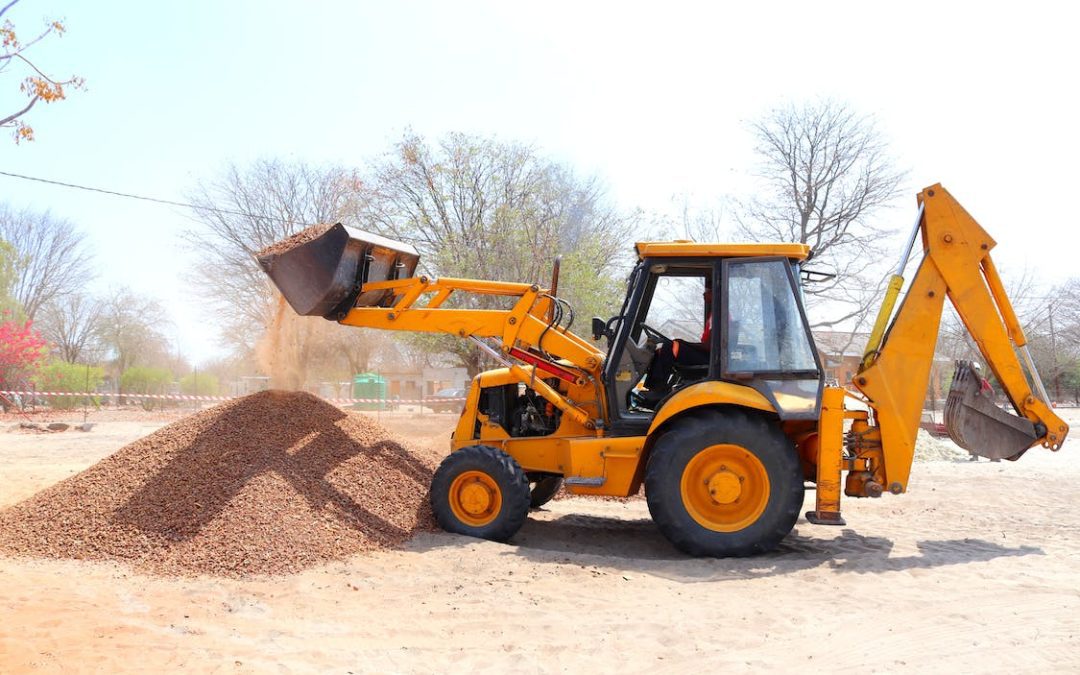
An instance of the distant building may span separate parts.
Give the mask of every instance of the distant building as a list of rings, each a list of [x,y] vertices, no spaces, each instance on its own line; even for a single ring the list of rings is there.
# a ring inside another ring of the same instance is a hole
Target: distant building
[[[270,388],[270,378],[266,376],[242,376],[233,382],[230,388],[232,396],[243,396],[266,390]]]
[[[814,331],[813,334],[825,372],[826,383],[842,386],[849,386],[857,372],[863,356],[863,350],[869,337],[867,333],[851,333],[840,331]]]
[[[425,367],[420,369],[394,368],[379,369],[377,373],[387,381],[387,395],[390,399],[415,400],[430,396],[442,389],[453,388],[468,389],[470,380],[466,369],[461,367]]]
[[[868,333],[852,333],[840,331],[814,331],[813,335],[819,351],[827,383],[848,387],[857,373],[863,357],[863,352],[869,337]],[[927,396],[931,400],[931,407],[935,407],[933,402],[944,400],[947,390],[947,380],[951,374],[952,360],[939,354],[935,354],[931,367]]]

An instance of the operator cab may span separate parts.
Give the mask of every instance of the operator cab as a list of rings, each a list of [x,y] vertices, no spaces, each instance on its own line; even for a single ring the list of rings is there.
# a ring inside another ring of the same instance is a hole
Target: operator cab
[[[628,293],[619,314],[605,322],[594,318],[593,337],[608,336],[609,350],[603,373],[611,409],[610,416],[613,432],[638,433],[676,392],[706,381],[722,381],[750,387],[764,395],[784,419],[817,419],[824,375],[803,307],[799,268],[808,255],[808,247],[796,244],[701,244],[685,242],[637,243],[639,260],[628,280]]]

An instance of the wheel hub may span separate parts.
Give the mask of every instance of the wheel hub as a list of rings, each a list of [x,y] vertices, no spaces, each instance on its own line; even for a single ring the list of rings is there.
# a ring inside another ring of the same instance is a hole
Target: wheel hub
[[[702,448],[685,466],[681,481],[682,502],[688,514],[701,526],[717,532],[735,532],[753,525],[765,511],[771,491],[769,477],[762,462],[748,448],[734,444],[718,444]]]
[[[471,527],[481,527],[495,521],[502,507],[502,493],[496,480],[490,475],[482,471],[470,470],[462,473],[453,480],[449,492],[449,506],[456,517],[464,524]]]
[[[489,510],[494,500],[494,496],[491,490],[481,482],[477,481],[468,484],[462,488],[460,499],[463,508],[468,514],[476,516],[482,514]]]
[[[729,504],[737,501],[741,493],[741,477],[730,471],[724,468],[711,476],[707,482],[708,489],[711,499],[718,504]]]

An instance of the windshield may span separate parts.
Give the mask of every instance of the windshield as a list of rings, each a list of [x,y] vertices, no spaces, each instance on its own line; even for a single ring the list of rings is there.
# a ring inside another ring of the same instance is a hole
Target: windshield
[[[700,276],[661,276],[657,279],[655,289],[644,322],[672,339],[679,339],[691,342],[699,342],[704,331],[705,309],[704,303],[705,277],[704,270]]]
[[[728,337],[725,354],[729,371],[778,371],[782,372],[817,371],[817,366],[809,336],[804,325],[796,296],[784,260],[731,262],[727,271]]]

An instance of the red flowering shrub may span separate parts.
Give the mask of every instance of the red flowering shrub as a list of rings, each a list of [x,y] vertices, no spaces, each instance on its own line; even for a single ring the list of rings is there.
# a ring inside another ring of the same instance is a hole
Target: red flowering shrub
[[[32,326],[32,322],[28,321],[22,322],[14,319],[10,311],[5,311],[0,322],[0,390],[24,390],[47,354],[47,342]]]

